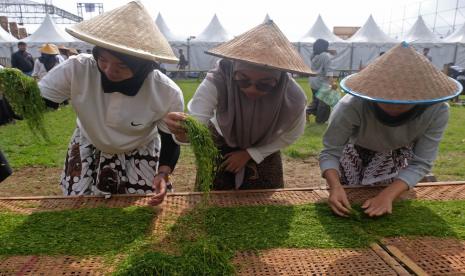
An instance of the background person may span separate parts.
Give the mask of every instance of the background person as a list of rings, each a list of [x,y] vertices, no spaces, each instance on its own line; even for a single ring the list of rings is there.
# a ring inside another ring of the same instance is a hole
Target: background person
[[[428,53],[430,52],[430,48],[423,48],[423,56],[425,56],[431,63],[432,61],[432,56]]]
[[[333,78],[333,74],[331,66],[332,55],[330,50],[328,50],[329,42],[323,39],[317,39],[313,45],[313,53],[311,59],[311,70],[318,75],[309,77],[309,81],[313,96],[311,104],[308,107],[306,111],[308,115],[314,115],[316,123],[321,124],[326,122],[330,115],[331,107],[316,97],[316,94],[323,85],[330,85],[334,90],[338,88]]]
[[[33,71],[31,76],[38,80],[42,79],[50,70],[60,63],[59,54],[59,50],[57,46],[53,44],[44,44],[40,49],[41,56],[35,60],[34,65]]]
[[[18,49],[19,50],[12,54],[11,59],[11,63],[13,68],[16,68],[20,70],[25,74],[31,76],[33,70],[34,62],[34,61],[31,54],[27,52],[27,44],[24,42],[20,41],[17,45]]]
[[[63,45],[59,45],[58,47],[60,55],[59,53],[59,56],[60,62],[62,62],[68,59],[69,55],[69,48],[67,48],[67,47]]]

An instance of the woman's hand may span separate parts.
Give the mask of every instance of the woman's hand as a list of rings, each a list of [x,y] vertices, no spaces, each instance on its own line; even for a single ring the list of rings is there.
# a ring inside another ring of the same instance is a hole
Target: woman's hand
[[[351,208],[351,206],[348,200],[347,195],[341,184],[330,189],[329,193],[330,193],[328,201],[328,203],[330,207],[334,213],[340,216],[347,217],[349,216]]]
[[[222,166],[225,170],[230,172],[235,173],[239,172],[246,164],[251,158],[250,154],[245,150],[240,150],[238,151],[232,152],[225,155],[225,159],[222,164]]]
[[[342,185],[341,185],[338,171],[335,169],[328,169],[323,172],[323,176],[326,180],[329,187],[329,192],[330,194],[328,199],[328,203],[333,212],[338,215],[345,217],[349,216],[351,210],[351,206],[348,200],[347,195]]]
[[[169,112],[163,119],[171,133],[176,136],[176,139],[181,142],[188,142],[187,133],[185,128],[183,127],[182,122],[187,118],[187,114],[186,114],[182,112]]]
[[[408,189],[408,185],[403,180],[397,179],[382,191],[376,196],[372,198],[365,201],[362,207],[366,211],[364,211],[367,215],[371,217],[376,216],[381,216],[385,214],[392,214],[392,202],[401,194]]]
[[[154,179],[153,182],[152,187],[154,192],[154,196],[149,200],[149,205],[155,206],[161,204],[163,201],[167,193],[167,184],[165,180],[164,174],[157,174]]]
[[[376,196],[370,199],[366,200],[362,206],[362,208],[366,210],[364,211],[368,216],[372,217],[377,216],[381,216],[385,214],[391,214],[392,212],[392,205],[393,199],[385,196],[381,193]]]

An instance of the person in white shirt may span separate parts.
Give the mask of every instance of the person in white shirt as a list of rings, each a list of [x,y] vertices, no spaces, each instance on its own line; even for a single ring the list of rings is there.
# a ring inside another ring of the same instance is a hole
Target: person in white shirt
[[[206,78],[200,85],[188,106],[189,113],[201,122],[208,125],[216,144],[224,158],[222,168],[217,174],[212,188],[218,190],[233,189],[259,189],[282,188],[284,184],[280,150],[294,142],[304,131],[306,120],[306,97],[303,91],[287,72],[292,72],[307,75],[313,74],[290,43],[273,22],[269,21],[256,27],[228,42],[208,51],[209,54],[222,57],[216,68],[208,73]],[[167,120],[169,128],[182,140],[185,131],[178,123],[184,118],[184,114],[169,114]]]
[[[60,63],[59,55],[59,51],[56,45],[52,44],[45,44],[40,48],[41,56],[35,60],[34,65],[33,71],[31,76],[37,80],[41,79],[53,68]]]
[[[163,119],[169,112],[183,111],[184,105],[181,90],[173,81],[156,69],[159,62],[176,63],[177,60],[168,43],[158,30],[146,9],[138,2],[130,2],[124,6],[65,29],[72,35],[81,40],[95,44],[92,55],[82,54],[68,59],[40,81],[39,86],[43,97],[50,102],[61,103],[68,98],[77,115],[77,125],[69,145],[61,180],[61,186],[65,195],[109,195],[117,193],[143,194],[155,192],[150,203],[155,205],[162,202],[166,194],[169,175],[173,170],[179,156],[179,147],[173,139]]]

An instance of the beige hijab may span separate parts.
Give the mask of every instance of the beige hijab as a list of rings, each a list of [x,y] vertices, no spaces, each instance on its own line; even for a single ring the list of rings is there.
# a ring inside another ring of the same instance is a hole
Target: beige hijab
[[[242,149],[261,146],[271,143],[288,130],[293,122],[303,113],[306,106],[306,97],[303,91],[291,77],[285,72],[271,69],[242,62],[223,59],[218,64],[216,68],[207,74],[207,78],[215,84],[218,92],[218,106],[216,112],[216,117],[226,143],[231,147],[238,147]],[[244,69],[262,71],[269,71],[278,78],[278,84],[275,90],[257,99],[253,100],[247,98],[245,94],[241,92],[239,88],[233,81],[234,73],[240,69]]]

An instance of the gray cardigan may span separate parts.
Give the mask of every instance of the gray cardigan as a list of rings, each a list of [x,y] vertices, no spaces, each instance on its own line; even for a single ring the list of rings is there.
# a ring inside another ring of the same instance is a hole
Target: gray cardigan
[[[326,52],[324,52],[314,57],[311,61],[311,70],[317,74],[317,76],[309,77],[310,86],[315,93],[324,84],[329,84],[329,77],[332,77],[333,75],[332,58],[330,54]]]
[[[397,178],[402,180],[412,187],[416,185],[431,169],[438,152],[438,146],[448,122],[449,114],[449,105],[445,103],[440,103],[430,106],[418,117],[400,126],[390,127],[383,124],[376,119],[374,114],[367,104],[366,100],[350,95],[345,95],[336,106],[330,117],[329,124],[323,138],[324,148],[319,156],[321,173],[328,169],[335,169],[339,172],[339,163],[344,147],[347,143],[352,143],[377,152],[389,151],[413,144],[414,157],[404,169],[400,170]]]

